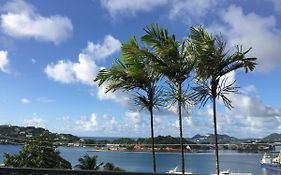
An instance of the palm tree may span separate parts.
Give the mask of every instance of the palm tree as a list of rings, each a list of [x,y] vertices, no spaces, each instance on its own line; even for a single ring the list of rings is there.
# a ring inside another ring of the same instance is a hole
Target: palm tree
[[[129,42],[122,44],[122,55],[121,59],[116,59],[110,69],[102,69],[98,74],[94,81],[98,81],[99,86],[106,82],[108,83],[106,88],[106,92],[111,91],[115,91],[120,89],[126,91],[135,91],[135,104],[141,107],[141,109],[147,109],[150,114],[150,121],[152,144],[153,166],[153,170],[156,174],[156,165],[154,143],[154,124],[153,122],[154,118],[153,109],[162,106],[161,93],[161,89],[157,88],[157,83],[160,79],[160,75],[155,72],[153,64],[144,53],[145,48],[140,48],[135,37],[133,37]]]
[[[162,29],[158,24],[152,24],[144,29],[146,33],[142,38],[142,41],[150,47],[151,51],[147,53],[148,57],[156,64],[159,72],[160,73],[168,78],[169,82],[170,91],[168,99],[172,101],[171,105],[177,103],[177,109],[179,121],[180,142],[181,148],[181,162],[182,174],[184,174],[185,169],[183,140],[182,119],[182,108],[186,107],[189,101],[185,90],[184,89],[183,84],[188,78],[190,74],[193,69],[193,62],[189,58],[189,53],[186,49],[186,40],[181,43],[176,40],[175,35],[169,35],[168,30],[166,29]]]
[[[121,172],[125,172],[125,170],[121,169],[121,168],[116,166],[112,163],[106,163],[103,167],[103,171],[110,171]]]
[[[230,55],[225,50],[226,44],[222,38],[223,37],[209,35],[207,31],[203,27],[199,27],[192,27],[190,37],[191,42],[190,47],[193,56],[196,61],[196,77],[198,81],[198,86],[194,88],[195,91],[194,96],[197,101],[201,102],[201,106],[204,106],[210,99],[213,104],[213,120],[215,140],[216,154],[216,174],[219,175],[220,170],[219,167],[219,156],[218,147],[217,128],[216,105],[216,99],[221,98],[225,106],[230,109],[233,107],[230,100],[227,95],[231,93],[237,93],[238,89],[233,82],[229,84],[227,81],[228,75],[231,72],[244,67],[246,73],[255,69],[256,63],[256,58],[246,58],[246,54],[251,50],[251,48],[243,52],[242,46],[237,46],[237,51]]]
[[[77,168],[84,170],[94,170],[96,171],[100,169],[100,167],[104,164],[102,163],[101,163],[97,165],[97,157],[99,156],[95,155],[93,156],[85,155],[82,159],[82,157],[78,159],[79,163],[79,164],[74,167]]]

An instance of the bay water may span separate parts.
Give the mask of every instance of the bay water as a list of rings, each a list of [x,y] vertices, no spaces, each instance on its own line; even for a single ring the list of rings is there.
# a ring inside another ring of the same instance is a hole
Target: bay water
[[[113,163],[118,166],[127,171],[136,172],[152,172],[152,159],[151,153],[143,152],[96,152],[94,148],[85,147],[59,147],[58,149],[60,152],[62,157],[70,162],[71,162],[72,166],[78,164],[78,159],[86,154],[91,155],[98,155],[98,162],[109,162]],[[220,151],[220,160],[221,170],[225,170],[229,169],[233,172],[249,172],[253,175],[281,175],[281,172],[271,171],[260,167],[259,163],[263,155],[259,153],[240,153],[233,151]],[[214,153],[212,150],[211,152],[193,153],[185,153],[186,166],[186,170],[197,174],[208,175],[215,172],[215,158]],[[171,169],[175,168],[176,166],[180,167],[180,162],[181,158],[179,153],[156,153],[157,171],[160,172],[166,172]],[[4,162],[3,161],[3,153],[7,152],[10,153],[16,153],[23,147],[18,145],[0,145],[0,163]]]

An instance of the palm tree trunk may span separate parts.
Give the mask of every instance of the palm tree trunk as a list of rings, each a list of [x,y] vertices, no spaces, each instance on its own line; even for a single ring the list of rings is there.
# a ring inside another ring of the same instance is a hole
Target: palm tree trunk
[[[151,123],[151,132],[152,144],[152,148],[153,164],[153,172],[156,173],[156,160],[155,151],[154,136],[154,124],[152,123],[154,123],[153,119],[154,121],[153,114],[153,109],[151,106],[149,110],[150,111]]]
[[[178,100],[178,112],[179,122],[180,138],[181,154],[181,164],[182,174],[184,175],[185,171],[185,167],[184,154],[183,139],[182,118],[182,103],[181,98],[182,88],[180,83],[177,84]]]
[[[215,141],[215,145],[216,161],[216,174],[219,175],[220,170],[219,167],[219,152],[218,143],[217,128],[216,113],[216,98],[213,98],[213,120],[214,124],[213,122],[214,128]]]

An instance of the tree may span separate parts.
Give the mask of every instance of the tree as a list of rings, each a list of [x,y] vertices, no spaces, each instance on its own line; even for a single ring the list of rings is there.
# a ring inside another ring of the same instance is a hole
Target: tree
[[[4,154],[4,166],[21,167],[44,168],[51,168],[68,169],[72,169],[71,164],[60,156],[58,151],[56,151],[56,147],[53,145],[53,141],[50,138],[46,132],[45,132],[37,137],[33,137],[27,140],[26,140],[25,144],[23,148],[19,153],[20,154],[10,154],[8,153]]]
[[[228,84],[228,74],[231,72],[244,67],[246,73],[255,69],[256,63],[256,58],[246,58],[246,54],[250,51],[251,48],[243,52],[242,46],[237,46],[237,51],[230,55],[225,50],[226,44],[222,37],[209,35],[207,31],[202,27],[192,27],[190,37],[191,43],[190,47],[192,51],[193,58],[196,59],[196,77],[198,86],[194,88],[195,92],[194,95],[195,99],[201,103],[201,106],[204,106],[210,99],[213,104],[213,121],[215,138],[216,156],[216,174],[219,175],[219,160],[218,143],[217,128],[216,105],[216,99],[221,98],[225,106],[230,109],[233,107],[230,100],[227,95],[231,93],[237,93],[239,88],[235,86],[234,82]]]
[[[82,159],[82,157],[78,159],[79,163],[78,165],[75,165],[75,169],[76,168],[84,170],[94,170],[96,171],[100,169],[100,168],[103,164],[103,162],[97,165],[97,157],[99,156],[95,155],[93,156],[85,155]]]
[[[141,108],[149,111],[150,115],[150,121],[152,144],[153,166],[153,170],[156,174],[156,165],[154,143],[154,118],[153,109],[162,106],[161,94],[162,90],[158,88],[157,84],[161,76],[156,72],[153,64],[145,53],[146,48],[140,48],[135,37],[133,37],[129,42],[122,44],[122,58],[114,61],[112,67],[109,69],[101,69],[94,81],[98,81],[99,86],[106,82],[109,84],[106,87],[106,92],[111,91],[121,90],[126,91],[133,91],[135,95],[135,104]]]
[[[181,43],[177,41],[175,35],[169,35],[168,30],[166,29],[162,29],[158,24],[152,24],[144,29],[146,33],[141,40],[151,48],[151,52],[147,52],[146,54],[154,63],[158,69],[156,70],[162,75],[167,77],[169,81],[169,85],[170,89],[167,100],[173,103],[170,104],[177,104],[177,109],[179,121],[180,142],[181,148],[181,163],[182,173],[183,175],[185,170],[184,153],[183,139],[182,118],[182,109],[188,106],[190,101],[187,92],[184,88],[183,84],[188,78],[193,69],[194,62],[189,59],[189,53],[186,47],[187,42],[185,40]]]
[[[106,163],[103,167],[103,171],[111,171],[120,172],[124,172],[126,171],[120,168],[121,167],[117,167],[112,163]]]

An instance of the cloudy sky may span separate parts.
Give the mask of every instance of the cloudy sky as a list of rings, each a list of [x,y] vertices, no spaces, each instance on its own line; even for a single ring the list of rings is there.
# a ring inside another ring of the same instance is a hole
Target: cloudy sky
[[[253,47],[249,55],[258,57],[258,65],[256,71],[246,75],[241,71],[231,73],[229,80],[237,80],[236,85],[241,87],[241,94],[230,96],[235,108],[231,111],[219,105],[218,118],[219,133],[226,134],[242,138],[251,137],[262,137],[273,132],[281,133],[281,0],[255,0],[249,1],[237,0],[233,1],[219,0],[114,0],[86,0],[82,1],[68,0],[50,0],[46,1],[30,0],[0,0],[0,124],[8,124],[25,126],[32,125],[46,128],[54,132],[70,133],[81,136],[116,136],[149,137],[149,117],[145,111],[140,111],[130,103],[131,95],[121,92],[104,94],[104,87],[99,87],[92,81],[101,67],[109,67],[114,59],[120,57],[120,47],[122,42],[127,42],[131,36],[139,37],[144,34],[143,28],[152,23],[157,23],[169,29],[180,40],[188,35],[190,26],[199,25],[204,25],[211,33],[223,35],[227,41],[229,50],[233,50],[236,44],[243,44],[244,48]],[[184,116],[184,135],[189,137],[198,134],[212,133],[212,110],[210,105],[200,110],[194,109],[191,114]],[[155,129],[156,135],[178,135],[177,117],[173,107],[164,112],[158,112],[155,121]]]

